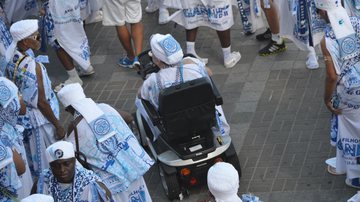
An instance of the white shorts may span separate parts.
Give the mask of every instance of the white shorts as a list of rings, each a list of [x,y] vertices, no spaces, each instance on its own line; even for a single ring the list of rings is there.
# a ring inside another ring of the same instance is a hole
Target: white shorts
[[[106,26],[121,26],[125,25],[126,21],[128,23],[137,23],[141,21],[142,15],[141,0],[106,0],[104,1],[103,10],[103,25]]]

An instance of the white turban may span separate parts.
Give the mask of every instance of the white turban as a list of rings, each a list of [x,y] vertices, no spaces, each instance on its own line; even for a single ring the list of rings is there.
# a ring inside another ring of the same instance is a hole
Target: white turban
[[[72,104],[77,102],[86,98],[83,89],[79,83],[75,83],[73,84],[69,84],[64,86],[57,94],[58,98],[65,108]]]
[[[28,20],[23,20],[16,22],[10,26],[10,32],[13,38],[13,41],[16,42],[20,41],[28,37],[34,33],[38,30],[38,20],[32,19],[26,19]]]
[[[183,56],[183,52],[179,43],[169,34],[164,35],[160,34],[155,34],[151,36],[150,42],[151,50],[155,57],[164,62],[167,64],[171,65],[179,63],[182,60]]]
[[[239,178],[237,170],[230,164],[228,163],[223,162],[219,162],[210,167],[210,168],[207,175],[207,180],[208,188],[215,198],[216,202],[242,202],[242,201],[237,194],[239,186]]]
[[[46,150],[46,156],[49,163],[58,160],[65,159],[69,159],[75,157],[75,152],[72,143],[65,141],[59,141],[49,146]]]
[[[5,77],[0,77],[0,105],[4,108],[6,108],[10,102],[18,96],[18,89],[16,85]]]
[[[41,194],[35,194],[31,195],[21,200],[21,202],[54,202],[54,200],[52,196]]]
[[[335,36],[338,42],[340,50],[340,57],[344,59],[348,59],[354,57],[360,53],[360,49],[359,51],[354,30],[349,17],[347,13],[345,8],[342,7],[340,0],[315,0],[315,4],[317,8],[323,10],[327,11],[328,18],[334,31]]]

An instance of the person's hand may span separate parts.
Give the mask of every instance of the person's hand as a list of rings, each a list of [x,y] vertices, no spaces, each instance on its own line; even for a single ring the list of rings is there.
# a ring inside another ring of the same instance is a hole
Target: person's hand
[[[44,16],[45,15],[45,11],[42,7],[42,9],[39,9],[39,14],[40,16]]]
[[[55,139],[58,140],[62,140],[65,136],[66,133],[65,132],[64,128],[61,126],[57,126],[56,129]]]
[[[325,101],[325,104],[328,110],[332,113],[337,115],[341,114],[341,109],[335,109],[333,106],[333,102],[332,104],[331,100],[327,100],[329,101]]]

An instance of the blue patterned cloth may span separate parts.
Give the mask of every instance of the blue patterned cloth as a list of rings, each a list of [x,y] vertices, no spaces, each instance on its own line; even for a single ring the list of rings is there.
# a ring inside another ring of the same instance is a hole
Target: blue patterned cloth
[[[345,8],[349,11],[350,11],[350,16],[355,16],[360,17],[360,0],[345,0],[346,4]]]
[[[128,189],[132,182],[140,178],[147,172],[154,162],[148,155],[138,142],[136,138],[125,122],[121,117],[118,112],[108,105],[104,104],[98,104],[98,106],[104,113],[106,120],[111,126],[105,126],[111,128],[117,133],[101,142],[97,140],[96,130],[92,130],[89,124],[84,118],[77,127],[79,138],[80,151],[85,154],[88,162],[92,168],[100,177],[112,193],[114,194],[122,192]],[[67,140],[75,144],[74,134],[71,134]],[[102,132],[105,127],[100,127]]]
[[[92,171],[87,170],[84,168],[77,166],[75,168],[75,174],[74,178],[73,183],[68,186],[65,186],[57,181],[56,177],[55,177],[50,169],[47,169],[42,172],[39,178],[37,186],[37,193],[43,194],[50,195],[54,198],[54,201],[79,202],[97,202],[103,201],[107,201],[105,195],[105,190],[99,186],[97,182],[101,182],[101,179]]]
[[[296,39],[300,41],[305,44],[309,44],[309,37],[313,37],[315,35],[319,33],[323,33],[324,30],[326,26],[326,22],[317,14],[314,0],[296,0],[294,1],[290,0],[288,5],[291,5],[292,11],[296,13],[296,22],[295,24],[293,33]],[[310,25],[309,27],[309,23],[311,23]],[[312,44],[315,45],[317,44]]]
[[[5,167],[0,166],[0,202],[12,202],[14,198],[17,198],[17,189],[21,187],[21,182],[16,170],[15,165],[12,160],[12,156],[10,148],[5,146],[0,140],[0,165],[7,160],[11,162],[4,166]],[[4,150],[5,147],[7,151]]]

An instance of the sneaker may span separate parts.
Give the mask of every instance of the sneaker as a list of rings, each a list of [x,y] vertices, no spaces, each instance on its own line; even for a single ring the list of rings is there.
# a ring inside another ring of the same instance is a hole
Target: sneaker
[[[306,63],[306,67],[309,69],[315,69],[319,68],[318,57],[317,58],[316,54],[311,53],[309,54],[308,54]]]
[[[195,53],[188,53],[186,54],[192,57],[195,57],[196,58],[202,62],[206,65],[208,62],[208,58],[202,58]]]
[[[170,21],[169,17],[170,17],[168,10],[165,8],[160,8],[159,11],[159,16],[158,23],[161,24],[165,24],[169,22]]]
[[[153,3],[151,4],[147,6],[146,5],[145,11],[148,13],[153,13],[159,9],[158,6],[157,6]]]
[[[127,56],[123,56],[125,57],[120,58],[118,62],[118,65],[122,67],[129,68],[133,68],[133,65],[134,61],[131,61]]]
[[[286,46],[284,41],[280,44],[278,44],[274,41],[271,40],[269,44],[258,52],[260,56],[266,56],[279,53],[285,51],[287,47]]]
[[[76,67],[76,69],[78,72],[79,77],[84,77],[89,76],[95,73],[95,71],[92,65],[89,65],[91,66],[87,69],[89,70],[83,70],[82,68],[78,67]]]
[[[264,32],[264,33],[256,35],[256,39],[259,41],[264,41],[271,40],[271,32],[269,28]]]
[[[241,58],[241,54],[238,52],[234,52],[236,51],[232,52],[230,57],[225,62],[224,60],[224,64],[225,68],[231,68],[235,66],[239,61]]]
[[[74,83],[78,83],[82,86],[83,85],[83,81],[79,78],[78,77],[76,78],[70,78],[66,80],[67,81],[61,83],[54,88],[54,92],[58,93],[56,92],[58,92],[66,85]]]
[[[137,56],[134,58],[133,67],[139,74],[140,68],[141,70],[141,65]]]
[[[360,187],[359,178],[350,179],[346,178],[345,183],[347,186],[357,189],[360,189]]]

